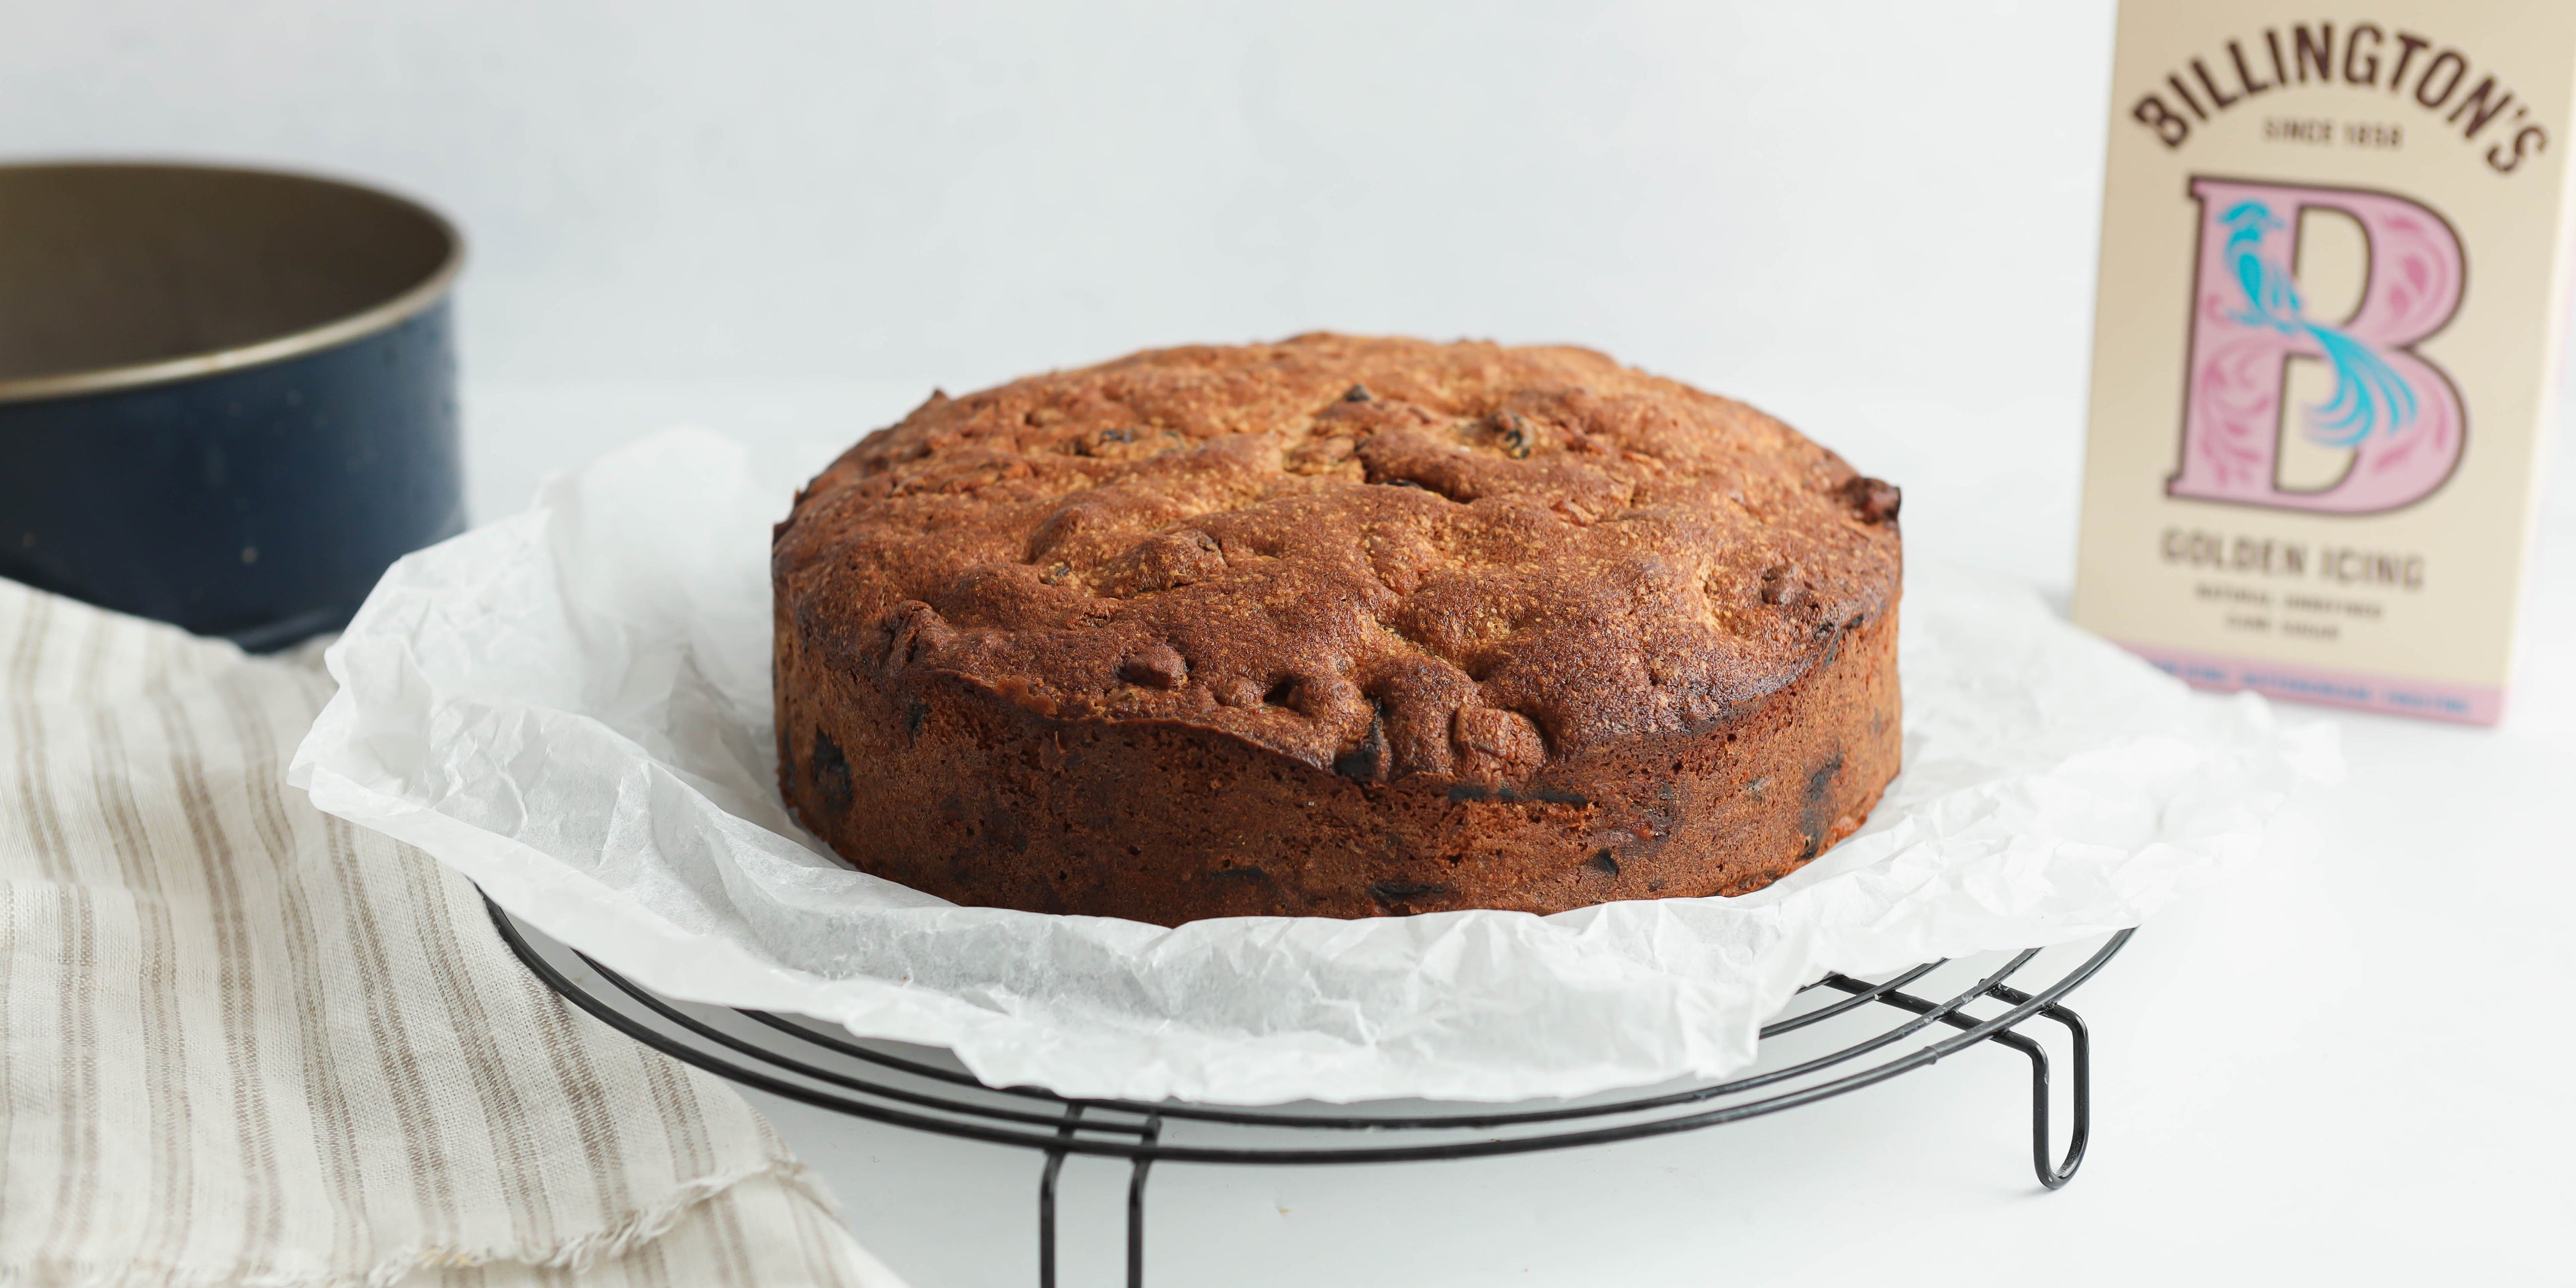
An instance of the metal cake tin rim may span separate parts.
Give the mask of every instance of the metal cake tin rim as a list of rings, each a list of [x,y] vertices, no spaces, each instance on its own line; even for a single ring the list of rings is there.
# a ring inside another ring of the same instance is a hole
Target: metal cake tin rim
[[[421,202],[371,184],[301,170],[187,161],[138,159],[134,160],[40,160],[0,163],[0,173],[46,170],[196,171],[335,186],[389,202],[421,217],[444,240],[446,252],[431,272],[400,292],[356,312],[314,326],[251,343],[152,361],[0,380],[0,405],[127,390],[167,384],[300,358],[395,328],[432,309],[448,295],[465,264],[466,246],[462,233],[448,218]]]

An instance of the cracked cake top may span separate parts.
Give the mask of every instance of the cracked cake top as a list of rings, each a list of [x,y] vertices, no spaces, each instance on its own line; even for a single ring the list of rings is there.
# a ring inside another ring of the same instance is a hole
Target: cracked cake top
[[[1702,728],[1793,680],[1834,648],[1841,630],[1893,603],[1900,567],[1896,492],[1762,412],[1583,350],[1312,334],[1273,344],[1157,350],[955,398],[941,394],[856,445],[802,491],[773,543],[779,612],[839,664],[889,674],[913,667],[953,673],[1049,719],[1185,721],[1369,781],[1420,773],[1516,782],[1541,766],[1629,737]]]

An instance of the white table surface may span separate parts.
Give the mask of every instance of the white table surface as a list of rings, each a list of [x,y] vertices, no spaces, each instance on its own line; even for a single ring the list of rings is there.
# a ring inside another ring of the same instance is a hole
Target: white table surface
[[[2563,489],[2545,508],[2521,673],[2504,726],[2488,731],[2301,707],[2284,710],[2341,726],[2348,778],[2304,793],[2278,849],[2227,885],[2151,922],[2104,974],[2069,999],[2095,1029],[2095,1137],[2081,1175],[2063,1192],[2043,1193],[2029,1173],[2026,1064],[2001,1050],[1977,1049],[1885,1085],[1769,1118],[1620,1146],[1477,1162],[1353,1168],[1157,1168],[1149,1194],[1149,1282],[1165,1285],[1802,1284],[2567,1282],[2576,1130],[2576,844],[2565,821],[2576,792],[2576,508]],[[2039,401],[1962,411],[1774,391],[1760,400],[1862,466],[1905,485],[1908,558],[1948,560],[2022,577],[2061,603],[2071,567],[2081,409]],[[918,1288],[1034,1283],[1034,1155],[874,1126],[748,1093],[839,1194],[862,1241]],[[662,425],[690,421],[811,460],[894,418],[928,391],[920,385],[473,385],[466,400],[472,504],[484,519],[517,509],[539,478]],[[1065,1169],[1065,1284],[1116,1283],[1125,1174],[1115,1163],[1075,1160]]]

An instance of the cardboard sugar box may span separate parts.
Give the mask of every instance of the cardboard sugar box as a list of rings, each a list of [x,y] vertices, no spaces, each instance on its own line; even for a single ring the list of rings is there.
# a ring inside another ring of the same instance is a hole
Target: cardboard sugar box
[[[2510,672],[2565,303],[2571,96],[2576,96],[2576,0],[2130,0],[2118,21],[2075,618],[2195,684],[2469,722],[2498,720]]]

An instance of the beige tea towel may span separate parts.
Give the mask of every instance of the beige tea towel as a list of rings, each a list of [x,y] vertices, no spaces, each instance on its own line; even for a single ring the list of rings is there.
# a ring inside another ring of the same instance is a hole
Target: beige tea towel
[[[533,978],[497,939],[474,888],[421,854],[314,810],[280,779],[285,759],[332,688],[316,665],[269,659],[0,581],[0,1148],[0,1285],[426,1285],[895,1285],[835,1219],[827,1195],[748,1105],[721,1082],[643,1049],[570,1008]]]

